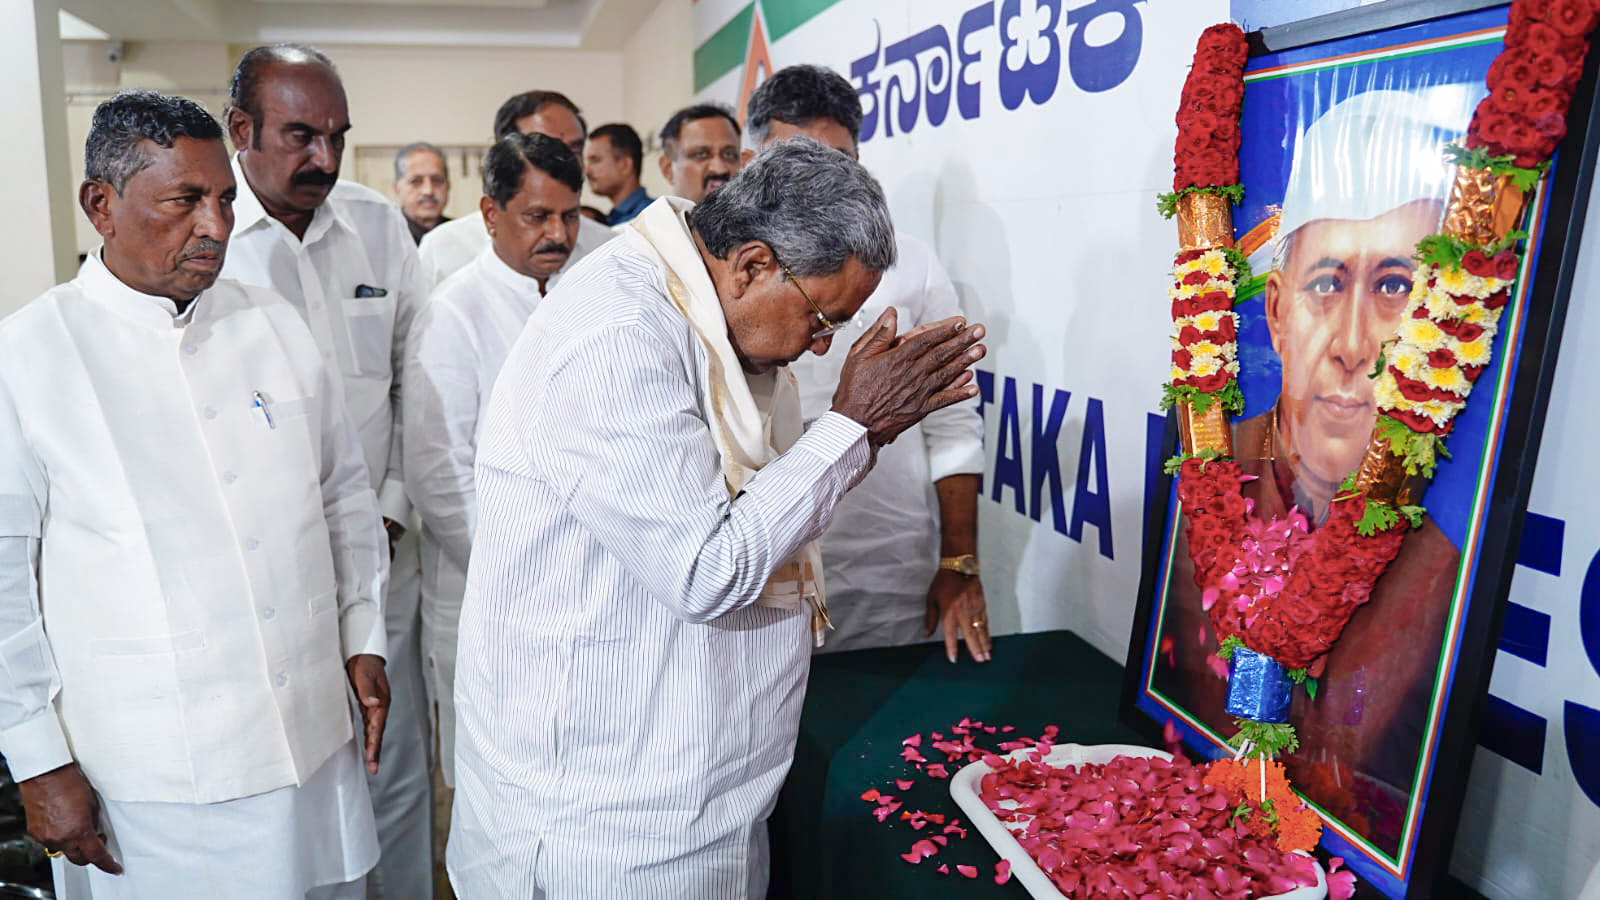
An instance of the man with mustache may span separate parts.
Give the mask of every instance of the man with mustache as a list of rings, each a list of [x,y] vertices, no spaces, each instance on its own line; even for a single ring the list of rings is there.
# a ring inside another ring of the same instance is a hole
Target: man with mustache
[[[934,412],[883,451],[873,471],[844,499],[822,541],[835,630],[825,650],[841,650],[909,644],[940,634],[950,663],[956,662],[962,645],[976,662],[988,662],[992,648],[977,552],[977,496],[983,464],[983,431],[975,400]],[[796,65],[776,72],[753,92],[748,103],[745,160],[790,138],[808,137],[856,159],[862,111],[857,91],[839,74],[820,66]],[[955,288],[930,246],[897,231],[897,258],[846,333],[859,334],[884,308],[892,309],[910,327],[962,314]],[[804,413],[809,420],[827,412],[845,360],[832,354],[803,357],[791,367],[799,380]]]
[[[496,113],[493,130],[496,143],[511,133],[540,134],[564,142],[580,161],[584,158],[587,127],[576,105],[563,94],[554,91],[534,90],[515,95],[504,102]],[[425,236],[419,247],[423,267],[431,285],[438,285],[448,276],[477,258],[490,243],[482,213],[475,213],[440,226]],[[615,233],[604,224],[583,217],[567,265],[552,276],[551,285],[583,257],[613,237]]]
[[[568,257],[578,229],[582,169],[567,146],[543,135],[510,133],[495,144],[486,156],[480,205],[492,241],[482,254],[435,289],[412,329],[405,372],[405,466],[408,489],[422,520],[423,599],[423,651],[439,732],[440,766],[445,785],[453,786],[454,705],[453,696],[457,626],[477,510],[473,468],[482,421],[494,382],[509,349]]]
[[[245,52],[233,76],[226,125],[236,152],[233,167],[240,188],[225,275],[283,294],[305,318],[329,368],[337,372],[332,400],[345,407],[360,437],[371,483],[379,498],[393,561],[385,602],[393,705],[388,725],[386,764],[370,784],[384,855],[369,884],[375,897],[405,896],[430,878],[430,800],[424,688],[420,662],[419,571],[416,537],[406,527],[411,515],[402,477],[400,392],[405,338],[426,291],[415,249],[400,211],[374,190],[338,178],[349,120],[344,88],[331,60],[311,47],[282,43]]]
[[[505,359],[485,416],[475,469],[478,510],[461,624],[455,803],[446,859],[456,893],[471,899],[764,898],[768,876],[766,823],[794,753],[811,647],[826,632],[826,599],[815,541],[842,495],[869,470],[876,452],[928,412],[976,395],[970,366],[982,357],[982,327],[953,318],[902,333],[889,310],[852,347],[831,409],[803,431],[797,386],[785,366],[808,352],[825,352],[895,259],[894,235],[882,189],[856,162],[811,141],[792,141],[764,154],[701,204],[662,197],[571,273],[537,308]]]
[[[693,105],[678,111],[667,121],[660,134],[662,153],[659,163],[662,174],[672,186],[673,195],[698,203],[708,194],[725,184],[742,166],[740,151],[740,127],[730,110],[718,104],[705,103]]]
[[[1246,474],[1259,476],[1243,489],[1263,521],[1297,508],[1315,525],[1324,522],[1341,481],[1360,466],[1376,417],[1371,372],[1398,328],[1413,286],[1414,251],[1418,240],[1438,230],[1451,179],[1441,149],[1465,127],[1475,98],[1450,88],[1431,103],[1428,94],[1375,89],[1342,100],[1309,125],[1296,144],[1263,301],[1266,327],[1282,369],[1281,389],[1271,410],[1233,425],[1234,454]],[[1400,550],[1313,676],[1320,677],[1315,701],[1297,690],[1290,716],[1306,751],[1283,759],[1293,781],[1346,822],[1362,823],[1364,835],[1395,853],[1428,717],[1428,705],[1461,554],[1430,516],[1408,535]],[[1206,660],[1219,649],[1194,583],[1192,562],[1180,528],[1172,574],[1174,661],[1182,681],[1167,666],[1158,666],[1158,684],[1225,734],[1233,730],[1222,710],[1225,682],[1209,673]]]
[[[450,182],[448,168],[443,152],[437,147],[425,142],[414,142],[401,148],[395,155],[395,178],[393,190],[414,242],[420,242],[424,234],[450,219],[443,214],[450,198]]]
[[[0,748],[20,789],[30,834],[47,849],[61,900],[204,896],[248,900],[358,898],[379,851],[347,692],[359,698],[369,771],[378,767],[387,697],[381,598],[388,557],[361,451],[311,333],[292,307],[273,292],[219,277],[228,247],[236,188],[220,126],[192,100],[130,90],[98,106],[89,131],[79,203],[103,242],[73,278],[0,322]]]

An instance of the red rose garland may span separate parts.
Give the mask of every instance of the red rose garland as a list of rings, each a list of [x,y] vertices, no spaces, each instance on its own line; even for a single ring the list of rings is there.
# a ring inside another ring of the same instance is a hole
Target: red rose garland
[[[1495,332],[1521,261],[1514,224],[1521,212],[1522,192],[1533,188],[1566,129],[1565,116],[1588,49],[1588,35],[1600,22],[1600,0],[1515,1],[1511,8],[1504,50],[1487,72],[1488,96],[1478,105],[1462,147],[1450,151],[1460,169],[1444,232],[1418,243],[1419,266],[1405,319],[1373,386],[1379,412],[1367,458],[1334,499],[1327,522],[1314,530],[1299,511],[1267,522],[1253,516],[1217,409],[1238,412],[1236,318],[1231,310],[1235,282],[1247,277],[1243,261],[1231,247],[1231,223],[1191,194],[1218,194],[1238,202],[1238,121],[1246,47],[1243,34],[1234,25],[1217,25],[1203,32],[1179,106],[1174,192],[1160,198],[1164,214],[1179,214],[1184,249],[1175,260],[1172,311],[1174,321],[1172,370],[1165,401],[1182,406],[1186,454],[1173,461],[1196,583],[1226,655],[1241,646],[1293,670],[1315,669],[1399,550],[1408,526],[1420,524],[1422,509],[1405,505],[1404,480],[1431,478],[1444,439],[1490,359]],[[1266,732],[1241,721],[1254,740],[1270,732],[1277,746],[1257,748],[1265,754],[1294,745],[1292,730]]]

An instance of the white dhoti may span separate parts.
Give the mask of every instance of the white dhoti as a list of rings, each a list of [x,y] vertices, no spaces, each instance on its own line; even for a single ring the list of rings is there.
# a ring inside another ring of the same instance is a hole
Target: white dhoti
[[[363,877],[378,859],[378,848],[366,778],[355,740],[341,748],[300,787],[291,786],[240,799],[208,804],[101,801],[103,822],[112,855],[125,867],[120,877],[57,859],[52,860],[57,900],[170,900],[181,897],[239,900],[329,900],[361,897]]]

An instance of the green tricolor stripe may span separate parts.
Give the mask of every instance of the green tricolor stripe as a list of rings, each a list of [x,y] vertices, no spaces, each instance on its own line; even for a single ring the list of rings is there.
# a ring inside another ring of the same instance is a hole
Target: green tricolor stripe
[[[740,66],[746,54],[754,7],[754,3],[744,8],[694,51],[694,84],[697,93],[726,73]]]
[[[745,7],[695,50],[694,57],[694,75],[695,91],[699,92],[714,81],[743,65],[748,45],[751,25],[756,2]],[[837,4],[841,0],[759,0],[769,39],[775,42],[803,25],[820,13]]]

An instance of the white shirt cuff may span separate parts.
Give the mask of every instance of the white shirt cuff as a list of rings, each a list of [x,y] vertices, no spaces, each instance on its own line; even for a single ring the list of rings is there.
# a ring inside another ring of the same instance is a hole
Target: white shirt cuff
[[[73,758],[54,707],[50,706],[43,713],[0,732],[0,750],[15,782],[21,782],[73,762]]]

